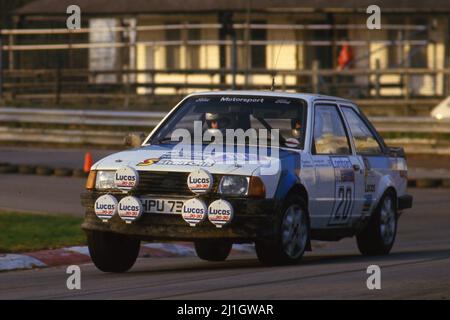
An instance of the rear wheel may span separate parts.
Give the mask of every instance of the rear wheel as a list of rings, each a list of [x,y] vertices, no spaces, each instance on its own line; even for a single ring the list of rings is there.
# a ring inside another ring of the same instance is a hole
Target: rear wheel
[[[395,202],[395,195],[391,192],[384,195],[366,227],[357,237],[357,244],[360,251],[363,255],[384,255],[389,253],[394,243],[397,230],[397,212]]]
[[[225,261],[231,251],[232,246],[232,242],[227,240],[217,240],[211,239],[209,240],[199,240],[194,242],[195,249],[198,257],[203,260],[212,261]]]
[[[91,231],[87,233],[88,246],[92,261],[98,269],[104,272],[111,272],[120,273],[129,270],[134,264],[138,256],[140,247],[140,240],[132,238],[123,235],[107,232]]]
[[[291,264],[300,261],[309,243],[309,224],[307,210],[302,198],[298,196],[290,196],[287,200],[285,205],[278,216],[280,220],[279,225],[279,234],[273,239],[256,241],[255,247],[258,258],[262,263],[268,265]]]

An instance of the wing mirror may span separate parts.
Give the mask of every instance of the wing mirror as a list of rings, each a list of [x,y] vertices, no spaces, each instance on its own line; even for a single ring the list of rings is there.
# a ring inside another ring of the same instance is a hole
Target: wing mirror
[[[388,147],[389,151],[389,156],[392,157],[406,158],[406,155],[404,149],[401,147]]]
[[[134,132],[126,135],[124,139],[124,144],[125,146],[135,148],[141,146],[144,141],[146,137],[146,134],[142,132]]]

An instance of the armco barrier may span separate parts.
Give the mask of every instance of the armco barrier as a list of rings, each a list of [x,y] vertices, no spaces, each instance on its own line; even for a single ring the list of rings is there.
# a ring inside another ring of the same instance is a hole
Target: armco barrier
[[[166,114],[162,112],[149,112],[89,110],[69,110],[47,109],[15,108],[0,108],[0,142],[58,143],[63,144],[93,145],[104,146],[122,146],[125,135],[133,128],[137,131],[149,132]],[[428,117],[371,117],[370,119],[379,132],[434,133],[450,133],[450,119],[438,120]],[[387,139],[387,143],[396,146],[404,146],[407,153],[438,154],[450,155],[450,144],[434,139],[417,139],[403,138],[401,139]],[[68,129],[53,129],[54,125],[66,125]],[[73,125],[84,126],[88,129],[69,129]],[[12,123],[26,124],[26,126],[11,126]],[[118,128],[114,131],[111,127]]]

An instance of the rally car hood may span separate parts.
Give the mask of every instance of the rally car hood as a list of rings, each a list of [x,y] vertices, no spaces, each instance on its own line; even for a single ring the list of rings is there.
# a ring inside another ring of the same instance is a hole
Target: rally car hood
[[[285,150],[279,149],[278,155],[274,156],[263,156],[258,158],[246,147],[245,152],[239,154],[240,158],[237,160],[231,160],[237,157],[231,153],[217,153],[203,158],[194,154],[190,157],[173,157],[171,152],[175,145],[167,144],[164,145],[150,145],[113,154],[104,158],[93,165],[92,170],[116,170],[121,167],[128,166],[140,171],[188,172],[201,168],[206,170],[214,174],[224,174],[251,175],[258,169],[264,167],[273,166],[278,169],[272,174],[278,174],[281,167],[278,165],[281,159],[286,157],[292,153],[299,154],[295,151]]]

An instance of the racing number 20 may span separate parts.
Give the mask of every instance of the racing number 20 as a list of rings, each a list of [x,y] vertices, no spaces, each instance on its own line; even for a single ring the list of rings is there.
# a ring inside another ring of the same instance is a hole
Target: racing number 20
[[[335,213],[334,212],[333,219],[336,220],[346,220],[349,216],[351,211],[352,203],[352,199],[353,191],[352,186],[339,186],[337,194],[338,195],[337,200],[338,202]]]

